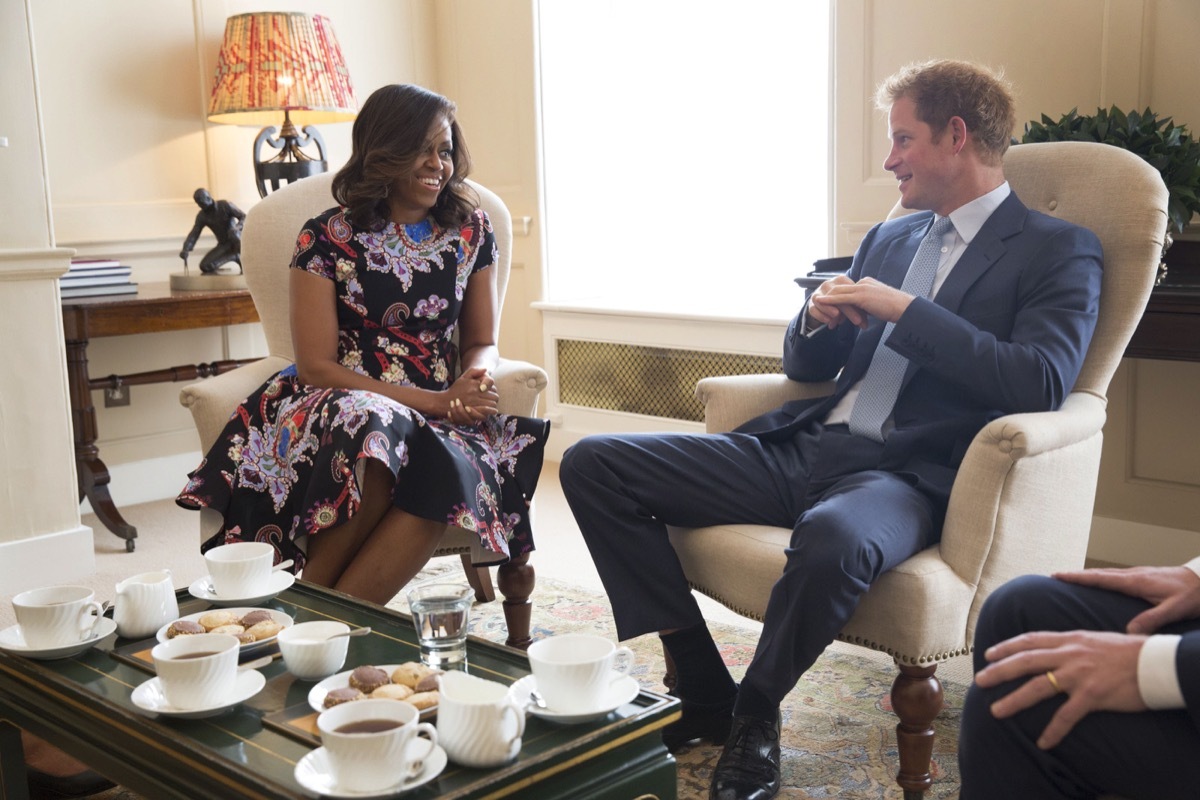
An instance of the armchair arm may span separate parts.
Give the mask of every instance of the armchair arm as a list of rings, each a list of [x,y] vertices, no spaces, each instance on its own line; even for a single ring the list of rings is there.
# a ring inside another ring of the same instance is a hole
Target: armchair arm
[[[548,375],[542,368],[527,362],[501,358],[492,373],[499,396],[498,409],[502,413],[529,417],[536,416],[539,396],[548,384]]]
[[[805,383],[793,381],[781,373],[708,377],[699,381],[694,395],[704,407],[707,432],[714,433],[732,430],[747,421],[792,400],[826,396],[833,393],[835,384],[831,382]]]
[[[206,452],[212,445],[239,403],[251,394],[271,376],[292,362],[279,356],[268,356],[262,359],[217,376],[184,386],[180,391],[180,403],[190,409],[199,435],[201,452]]]
[[[951,495],[940,546],[941,556],[962,579],[978,586],[971,614],[971,629],[980,604],[999,585],[1022,574],[1042,573],[1082,567],[1087,548],[1098,476],[1103,427],[1106,417],[1104,400],[1089,393],[1072,392],[1057,411],[1009,415],[993,421],[976,435],[958,472]]]

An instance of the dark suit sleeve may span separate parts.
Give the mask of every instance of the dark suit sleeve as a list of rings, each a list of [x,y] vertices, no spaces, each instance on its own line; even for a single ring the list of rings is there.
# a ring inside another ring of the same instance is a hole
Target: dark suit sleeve
[[[992,269],[1016,272],[1016,280],[1001,281],[994,273],[985,276],[967,297],[974,304],[968,312],[965,306],[956,313],[926,299],[916,298],[902,316],[888,341],[889,345],[981,406],[1005,414],[1056,409],[1070,391],[1078,375],[1094,329],[1099,303],[1102,256],[1098,238],[1086,229],[1073,225],[1033,222],[1027,230],[1007,242],[1009,250]],[[989,313],[989,304],[1001,309],[1009,302],[1012,313]]]
[[[1184,698],[1187,710],[1196,726],[1200,729],[1200,631],[1193,631],[1182,636],[1176,652],[1176,672]]]
[[[803,309],[792,320],[786,331],[783,352],[783,365],[785,374],[792,380],[809,382],[832,380],[836,377],[848,358],[857,336],[857,327],[847,322],[832,330],[825,329],[810,336],[805,336],[801,328]],[[870,249],[881,226],[876,224],[865,236],[856,253],[851,266],[845,275],[855,282],[862,276],[864,256]]]

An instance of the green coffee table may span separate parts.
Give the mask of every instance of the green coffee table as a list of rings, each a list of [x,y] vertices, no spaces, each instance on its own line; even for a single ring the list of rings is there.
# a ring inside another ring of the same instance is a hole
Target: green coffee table
[[[35,661],[0,651],[0,798],[27,798],[19,728],[27,729],[90,764],[115,781],[152,800],[175,798],[299,798],[311,796],[294,780],[294,766],[316,745],[301,732],[311,683],[295,680],[278,659],[260,670],[268,680],[261,693],[224,714],[204,719],[148,718],[130,700],[133,689],[153,676],[152,668],[137,656],[154,642],[132,643],[111,636],[77,657],[54,661]],[[676,798],[676,762],[661,743],[660,729],[679,716],[677,699],[644,690],[635,699],[599,721],[564,727],[530,716],[518,760],[507,766],[488,770],[463,768],[451,763],[436,780],[398,796],[413,800],[432,798],[642,798]],[[352,640],[346,668],[366,664],[393,664],[418,660],[419,652],[409,616],[300,581],[262,606],[288,613],[297,622],[335,618],[354,626],[371,625],[372,634]],[[525,652],[472,637],[468,643],[468,672],[509,684],[530,673]],[[206,609],[206,603],[179,592],[181,616]]]

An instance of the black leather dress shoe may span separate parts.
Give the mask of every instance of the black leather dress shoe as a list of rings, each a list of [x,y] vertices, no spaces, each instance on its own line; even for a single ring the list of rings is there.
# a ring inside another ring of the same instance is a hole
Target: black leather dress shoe
[[[680,719],[664,727],[662,733],[663,742],[669,751],[674,753],[690,742],[697,740],[706,740],[715,745],[723,744],[729,734],[733,719],[732,711],[736,698],[736,694],[727,700],[714,704],[700,704],[681,699],[681,715]]]
[[[57,776],[27,767],[28,786],[31,800],[67,800],[85,797],[113,788],[116,784],[97,772],[89,770],[70,776]]]
[[[739,716],[733,719],[731,732],[715,768],[710,789],[710,800],[768,800],[780,791],[780,717],[770,722],[751,717]]]

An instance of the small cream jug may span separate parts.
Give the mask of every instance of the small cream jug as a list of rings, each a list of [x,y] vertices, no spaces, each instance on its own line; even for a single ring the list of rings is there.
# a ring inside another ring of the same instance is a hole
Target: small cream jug
[[[170,570],[163,569],[138,574],[125,579],[116,585],[116,595],[114,609],[114,619],[119,637],[137,639],[152,636],[164,625],[178,618],[179,611]]]
[[[494,767],[510,762],[518,755],[525,726],[525,709],[508,697],[508,686],[458,671],[449,671],[437,677],[440,691],[436,724],[439,743],[454,762],[467,767]]]

